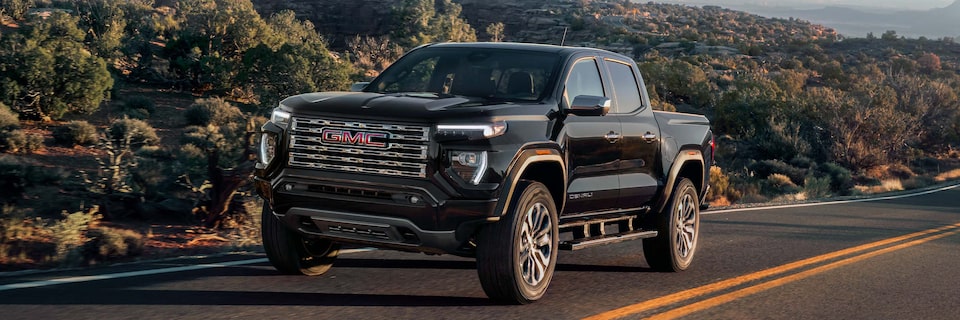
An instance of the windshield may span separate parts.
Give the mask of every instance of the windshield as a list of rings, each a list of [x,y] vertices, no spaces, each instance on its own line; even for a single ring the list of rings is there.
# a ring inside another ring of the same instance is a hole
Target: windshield
[[[438,95],[453,95],[510,101],[538,101],[547,95],[559,69],[560,57],[555,54],[542,52],[504,49],[460,48],[435,48],[427,47],[412,52],[387,69],[364,90],[381,93],[420,92],[434,93]]]

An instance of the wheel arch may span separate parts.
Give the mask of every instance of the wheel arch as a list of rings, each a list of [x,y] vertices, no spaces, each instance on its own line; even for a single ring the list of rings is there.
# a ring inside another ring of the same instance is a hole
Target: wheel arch
[[[505,215],[511,203],[519,181],[524,180],[531,180],[540,182],[548,188],[558,211],[562,212],[566,197],[566,168],[559,150],[552,148],[533,148],[520,152],[511,166],[507,178],[501,190],[498,203],[494,212],[501,217]]]
[[[673,192],[674,188],[681,178],[687,178],[693,183],[697,191],[699,200],[704,197],[706,185],[705,164],[703,154],[698,150],[685,150],[680,152],[670,169],[667,181],[663,188],[663,194],[659,199],[655,208],[657,212],[661,212],[668,203]]]

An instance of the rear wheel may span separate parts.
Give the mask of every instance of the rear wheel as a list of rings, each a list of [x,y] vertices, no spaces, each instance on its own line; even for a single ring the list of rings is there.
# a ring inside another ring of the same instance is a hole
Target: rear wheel
[[[491,298],[498,301],[515,304],[526,304],[540,299],[545,292],[552,278],[556,264],[558,244],[558,216],[555,204],[547,188],[539,182],[521,181],[516,189],[516,194],[507,215],[497,222],[481,229],[478,236],[477,261],[479,278],[485,293]]]
[[[669,203],[664,211],[650,218],[648,225],[658,231],[658,237],[643,240],[643,248],[645,259],[653,269],[661,271],[675,272],[687,269],[692,262],[698,244],[700,219],[699,210],[699,200],[695,186],[689,179],[683,178],[676,184]]]
[[[273,213],[269,206],[265,204],[262,213],[262,241],[268,259],[277,270],[285,274],[299,274],[311,276],[322,275],[330,269],[338,254],[340,245],[332,241],[324,239],[314,239],[306,238],[283,225]]]

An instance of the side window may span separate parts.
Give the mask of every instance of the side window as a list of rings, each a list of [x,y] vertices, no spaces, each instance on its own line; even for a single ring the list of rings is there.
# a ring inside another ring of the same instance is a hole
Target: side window
[[[586,59],[577,62],[572,69],[565,83],[565,94],[564,98],[569,106],[575,97],[581,95],[605,96],[599,71],[595,59]]]
[[[611,75],[611,79],[614,90],[615,99],[617,103],[615,113],[628,113],[636,110],[642,106],[642,100],[641,95],[634,71],[631,65],[616,61],[606,60]]]

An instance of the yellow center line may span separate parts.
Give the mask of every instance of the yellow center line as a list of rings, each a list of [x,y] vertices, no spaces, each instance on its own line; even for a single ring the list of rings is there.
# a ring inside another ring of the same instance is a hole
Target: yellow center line
[[[623,307],[585,318],[584,320],[616,319],[652,310],[741,285],[745,283],[787,272],[847,255],[927,235],[934,233],[960,228],[960,222],[952,225],[926,230],[862,245],[798,261],[730,279],[683,291]]]
[[[935,235],[905,243],[866,253],[808,270],[784,277],[775,279],[756,285],[718,296],[655,315],[646,319],[656,320],[669,319],[674,319],[711,308],[748,296],[773,288],[777,287],[847,265],[851,264],[884,254],[918,245],[960,233],[960,229],[949,232]]]

